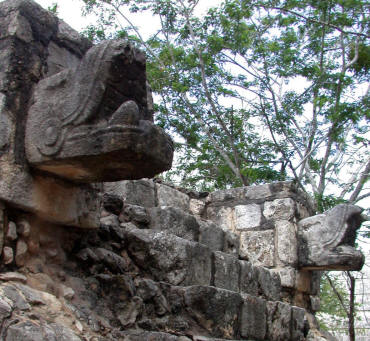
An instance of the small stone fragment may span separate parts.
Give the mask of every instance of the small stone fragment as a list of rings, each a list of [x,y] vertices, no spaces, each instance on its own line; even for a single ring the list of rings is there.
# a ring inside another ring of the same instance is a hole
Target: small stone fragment
[[[0,280],[3,281],[16,281],[24,283],[26,283],[27,279],[23,274],[16,272],[7,272],[5,273],[1,273],[0,276]]]
[[[10,241],[13,241],[17,239],[18,238],[17,231],[17,227],[15,223],[11,221],[8,225],[8,230],[6,235],[6,239]]]
[[[13,250],[11,247],[5,246],[3,249],[3,260],[4,264],[8,265],[8,264],[12,263],[14,259],[14,255]]]
[[[27,254],[28,248],[27,244],[21,239],[20,238],[17,242],[16,249],[16,254],[15,259],[17,266],[23,266],[25,263],[26,258]]]
[[[65,284],[60,284],[58,289],[59,297],[62,297],[69,300],[70,299],[72,299],[74,297],[75,293],[73,289],[64,285]]]

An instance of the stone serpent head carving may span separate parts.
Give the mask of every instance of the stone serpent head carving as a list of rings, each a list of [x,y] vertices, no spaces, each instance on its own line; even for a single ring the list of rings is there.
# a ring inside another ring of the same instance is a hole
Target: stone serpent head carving
[[[122,40],[114,40],[101,43],[89,49],[76,68],[68,68],[42,80],[38,83],[34,92],[33,103],[29,110],[26,128],[26,153],[28,161],[32,167],[72,180],[80,182],[114,181],[124,179],[136,179],[144,177],[151,177],[160,172],[169,169],[172,162],[173,148],[171,139],[158,127],[153,124],[151,114],[151,100],[147,87],[145,71],[145,57],[141,52]]]
[[[312,270],[360,270],[364,262],[364,257],[362,253],[354,247],[356,236],[356,232],[360,227],[364,219],[361,214],[362,210],[360,207],[346,204],[341,204],[324,213],[303,219],[298,224],[299,256],[299,264],[301,268]]]

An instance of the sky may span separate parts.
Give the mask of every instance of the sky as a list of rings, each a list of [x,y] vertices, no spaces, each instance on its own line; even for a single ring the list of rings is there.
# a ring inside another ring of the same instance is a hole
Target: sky
[[[78,31],[80,31],[88,24],[91,19],[82,17],[81,10],[83,6],[83,2],[80,0],[58,0],[58,16],[61,18],[73,28]],[[34,0],[38,3],[43,7],[47,8],[57,1],[53,0]]]

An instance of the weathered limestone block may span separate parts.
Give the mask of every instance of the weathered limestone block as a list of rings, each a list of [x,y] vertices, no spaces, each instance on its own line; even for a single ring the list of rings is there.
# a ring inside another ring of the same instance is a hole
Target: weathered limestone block
[[[147,211],[147,209],[141,206],[135,205],[126,204],[123,213],[124,219],[128,219],[126,220],[131,221],[140,225],[145,225],[149,224],[150,220],[150,216]],[[121,214],[120,218],[120,220],[122,216]]]
[[[272,193],[269,185],[267,184],[263,184],[265,185],[249,186],[246,189],[245,198],[250,199],[264,199],[269,197]]]
[[[241,187],[239,188],[235,188],[215,191],[209,194],[207,198],[207,203],[211,203],[224,202],[231,201],[236,199],[240,199],[244,198],[245,194],[245,187]]]
[[[270,300],[278,301],[281,297],[281,286],[280,277],[274,272],[270,270],[263,267],[257,267],[258,280],[259,288],[260,293],[265,297]]]
[[[280,302],[267,302],[267,339],[273,341],[282,341],[291,340],[291,334],[290,330],[291,320],[291,311],[292,309],[290,305]]]
[[[9,241],[15,241],[18,237],[17,231],[17,227],[15,223],[13,221],[9,221],[6,235],[6,239]]]
[[[12,263],[14,259],[14,253],[12,248],[7,246],[6,245],[3,249],[2,254],[2,259],[3,263],[7,265]]]
[[[185,304],[190,315],[194,317],[200,325],[211,333],[215,337],[231,339],[237,335],[239,327],[239,313],[243,301],[240,295],[237,293],[226,290],[213,287],[197,286],[194,286],[186,288],[184,296]]]
[[[192,198],[189,203],[189,209],[191,213],[192,214],[198,216],[202,216],[205,210],[205,201]]]
[[[362,209],[353,205],[341,204],[326,212],[312,217],[306,218],[298,222],[299,248],[299,267],[312,270],[360,270],[364,262],[364,257],[362,253],[354,248],[356,233],[364,219],[361,215]]]
[[[241,327],[240,331],[243,338],[248,338],[255,340],[265,340],[267,322],[266,309],[266,300],[250,295],[245,295],[244,300],[241,316]]]
[[[211,269],[212,253],[208,248],[198,243],[194,243],[167,233],[148,230],[133,229],[127,231],[128,249],[137,264],[148,271],[158,281],[165,281],[174,285],[193,285],[197,284],[202,285],[210,285],[211,277]]]
[[[147,207],[156,207],[156,202],[155,185],[152,180],[142,179],[141,180],[131,181],[107,182],[104,183],[104,191],[118,196],[122,198],[125,202],[125,203]]]
[[[298,258],[298,249],[296,231],[296,225],[288,220],[279,220],[275,222],[276,236],[276,246],[278,259],[283,265],[294,266],[297,264]]]
[[[16,247],[16,252],[15,259],[17,266],[23,266],[26,260],[27,256],[28,247],[25,241],[21,239],[20,238],[17,242]]]
[[[261,296],[269,300],[280,300],[281,296],[281,284],[279,276],[273,271],[260,266],[254,266],[249,262],[244,261],[240,261],[240,292],[243,297],[246,295]]]
[[[233,256],[226,254],[222,252],[213,252],[213,258],[214,278],[214,282],[212,285],[219,288],[225,289],[236,292],[239,292],[239,281],[240,265],[238,259]]]
[[[261,224],[262,215],[260,205],[256,204],[252,204],[248,205],[239,205],[235,206],[235,229],[238,231],[243,231],[253,229],[259,227]]]
[[[157,207],[148,209],[148,213],[150,217],[150,223],[149,227],[154,230],[161,231],[167,231],[179,237],[190,240],[194,241],[198,241],[199,237],[199,225],[195,217],[189,214],[178,208],[174,207]]]
[[[273,271],[277,273],[279,275],[282,287],[291,288],[295,288],[296,284],[296,270],[293,268],[287,267],[283,267],[285,268],[274,269]]]
[[[254,296],[258,296],[259,294],[258,273],[257,268],[253,266],[250,262],[244,261],[239,261],[240,263],[240,292],[243,298],[247,296],[248,295]]]
[[[190,200],[189,196],[169,186],[162,184],[156,184],[157,188],[157,192],[158,206],[170,206],[178,208],[184,211],[189,211],[189,206]]]
[[[207,220],[197,219],[199,226],[199,242],[203,244],[208,246],[212,250],[223,251],[227,252],[224,250],[225,238],[225,232],[214,223]]]
[[[301,308],[293,306],[292,309],[292,314],[291,335],[291,340],[294,341],[304,341],[305,339],[305,323],[306,325],[305,316],[305,310]]]
[[[273,220],[290,220],[294,217],[295,211],[295,202],[290,198],[285,198],[283,199],[277,199],[273,201],[268,201],[264,203],[264,207],[263,214],[264,215],[266,219]]]
[[[222,251],[226,253],[233,254],[233,255],[238,257],[239,256],[240,244],[240,239],[238,235],[230,231],[225,231],[224,240],[224,246]]]
[[[225,231],[234,231],[234,211],[232,207],[222,206],[217,207],[213,206],[207,208],[207,218],[215,223],[221,228]]]
[[[269,267],[274,267],[274,230],[267,230],[265,231],[255,231],[241,232],[240,237],[240,257],[243,259],[248,260],[254,265]]]

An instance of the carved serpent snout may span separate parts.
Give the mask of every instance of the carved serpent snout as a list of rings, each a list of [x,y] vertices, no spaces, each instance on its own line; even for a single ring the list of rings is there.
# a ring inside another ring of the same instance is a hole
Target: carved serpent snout
[[[326,212],[321,214],[303,219],[298,223],[299,263],[301,268],[315,270],[327,270],[331,269],[338,270],[360,270],[364,262],[364,257],[362,253],[354,248],[356,236],[358,230],[364,220],[362,213],[363,210],[358,206],[346,204],[341,204]]]
[[[151,97],[148,93],[145,69],[145,59],[143,53],[123,41],[115,40],[97,45],[88,50],[77,68],[62,71],[39,82],[34,93],[34,102],[29,111],[26,130],[26,153],[31,166],[78,181],[108,181],[151,176],[169,168],[172,162],[173,148],[171,139],[152,123],[151,110]],[[145,164],[146,171],[135,172],[134,167]]]

